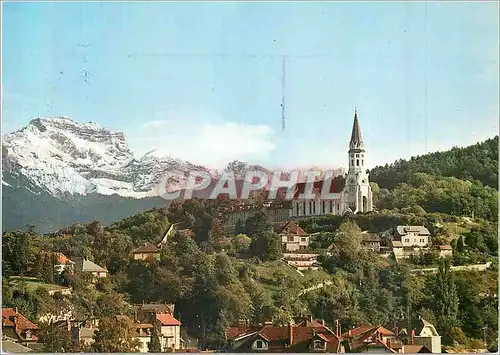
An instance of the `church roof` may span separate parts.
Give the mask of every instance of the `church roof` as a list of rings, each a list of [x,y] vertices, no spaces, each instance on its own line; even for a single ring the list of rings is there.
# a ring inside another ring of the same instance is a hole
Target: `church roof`
[[[350,142],[351,146],[354,145],[359,147],[359,146],[363,144],[358,118],[357,111],[355,111],[353,127]]]
[[[329,189],[326,191],[329,193],[340,193],[344,189],[345,183],[345,178],[339,175],[331,180],[325,180],[330,182]],[[296,199],[305,191],[306,182],[304,182],[295,184],[295,189],[293,198]],[[319,195],[321,194],[324,180],[314,181],[313,188],[313,193]]]

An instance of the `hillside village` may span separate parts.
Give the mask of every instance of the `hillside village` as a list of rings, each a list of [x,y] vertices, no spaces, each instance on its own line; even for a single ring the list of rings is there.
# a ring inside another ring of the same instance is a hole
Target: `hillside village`
[[[305,203],[307,214],[299,217],[291,211],[293,205],[263,201],[191,200],[132,216],[105,227],[99,222],[76,224],[52,234],[40,235],[34,230],[9,232],[3,235],[3,329],[2,348],[12,352],[63,351],[122,352],[195,352],[218,351],[243,352],[372,352],[405,353],[480,352],[496,350],[498,323],[498,264],[497,219],[483,209],[491,189],[468,183],[475,197],[469,199],[474,216],[450,212],[447,208],[463,208],[459,205],[436,204],[418,190],[425,184],[441,184],[442,199],[458,195],[453,184],[463,184],[457,179],[415,173],[412,184],[385,191],[371,182],[375,209],[368,211],[357,211],[364,201],[346,202],[344,214],[336,214]],[[402,188],[410,202],[412,194],[421,198],[418,204],[401,205]],[[354,122],[353,136],[358,138],[359,123]],[[387,209],[389,198],[394,201],[391,209]]]

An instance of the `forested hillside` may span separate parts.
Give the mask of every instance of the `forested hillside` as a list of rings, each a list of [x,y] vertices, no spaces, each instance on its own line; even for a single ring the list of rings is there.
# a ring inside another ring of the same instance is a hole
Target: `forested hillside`
[[[439,176],[453,177],[464,180],[478,180],[485,186],[489,186],[498,190],[498,136],[495,137],[474,145],[463,148],[453,148],[449,151],[433,153],[411,158],[410,160],[405,160],[401,159],[391,164],[376,167],[370,171],[370,180],[376,183],[382,188],[394,189],[400,183],[407,182],[414,173],[419,172],[427,173]]]
[[[450,215],[407,212],[312,218],[303,222],[306,232],[315,233],[315,249],[322,249],[334,243],[336,247],[330,255],[323,254],[321,261],[325,271],[309,272],[304,277],[279,260],[282,252],[279,236],[271,230],[264,215],[259,213],[249,220],[237,236],[225,235],[220,226],[217,208],[203,201],[192,200],[169,207],[141,213],[105,227],[99,222],[73,225],[52,235],[39,236],[32,231],[10,232],[3,235],[3,306],[16,307],[34,321],[48,312],[71,308],[79,319],[96,317],[105,321],[117,314],[128,314],[130,303],[155,302],[175,303],[176,317],[181,318],[184,330],[200,341],[200,348],[224,349],[224,331],[240,319],[251,319],[254,324],[270,320],[284,326],[295,316],[311,314],[332,324],[337,318],[345,328],[360,324],[381,324],[391,328],[396,318],[421,316],[436,324],[445,344],[459,343],[464,346],[483,347],[481,327],[486,327],[489,348],[494,351],[498,326],[497,297],[497,264],[488,273],[488,280],[476,273],[449,275],[449,264],[442,264],[440,273],[435,276],[411,276],[412,264],[391,264],[374,253],[361,247],[361,229],[373,228],[379,232],[401,222],[429,225],[434,243],[457,238],[446,229],[452,223],[458,224],[454,231],[463,234],[459,242],[454,242],[454,263],[484,262],[484,255],[494,255],[498,247],[496,236],[497,224],[479,219],[469,221]],[[108,269],[111,277],[100,281],[95,286],[81,273],[54,274],[47,251],[57,251],[69,256],[85,256]],[[146,242],[158,242],[173,222],[182,222],[194,235],[174,234],[162,250],[159,260],[133,261],[132,250]],[[17,275],[37,277],[48,282],[73,287],[73,295],[52,298],[42,289],[32,290],[9,276]],[[61,329],[41,328],[42,339],[57,337],[58,343],[49,343],[48,351],[68,351],[68,335]],[[329,286],[300,296],[300,291],[325,280],[333,281]],[[438,263],[436,256],[430,253],[412,263],[424,265]],[[90,348],[71,348],[72,351],[99,351],[99,340]],[[452,294],[440,287],[444,277],[451,287]],[[113,337],[105,341],[113,343]]]

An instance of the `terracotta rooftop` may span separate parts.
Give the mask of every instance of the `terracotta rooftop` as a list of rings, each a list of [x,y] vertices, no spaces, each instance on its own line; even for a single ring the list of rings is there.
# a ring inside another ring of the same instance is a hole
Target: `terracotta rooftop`
[[[12,308],[2,308],[2,326],[15,326],[17,323],[17,329],[22,331],[29,330],[34,330],[38,329],[37,325],[30,321],[23,315]],[[16,322],[13,321],[15,317]]]
[[[156,316],[163,326],[180,326],[181,324],[181,322],[180,322],[170,314],[168,313],[158,313]]]
[[[280,233],[280,234],[289,235],[307,236],[308,235],[297,223],[293,221],[290,221],[285,224]]]
[[[149,243],[147,243],[133,250],[133,253],[156,253],[160,252],[160,250],[156,245]]]
[[[344,188],[345,184],[345,178],[342,176],[338,176],[330,180],[330,185],[327,189],[327,193],[341,193]],[[301,194],[304,193],[306,186],[306,182],[302,182],[295,185],[295,190],[293,198],[298,199]],[[323,188],[324,180],[320,180],[313,183],[313,193],[316,193],[317,195],[321,194]]]

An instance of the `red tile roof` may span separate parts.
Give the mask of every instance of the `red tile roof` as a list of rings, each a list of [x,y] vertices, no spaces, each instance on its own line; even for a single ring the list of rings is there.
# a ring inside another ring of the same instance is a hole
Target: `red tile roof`
[[[345,178],[342,176],[337,176],[330,181],[330,185],[326,192],[331,193],[340,193],[344,189],[345,183]],[[295,190],[293,198],[296,199],[298,198],[300,194],[304,193],[306,185],[307,183],[303,182],[295,184]],[[313,188],[313,193],[320,195],[322,191],[323,187],[324,180],[314,181]]]
[[[24,334],[20,335],[28,330],[34,330],[38,329],[37,325],[32,322],[27,318],[20,313],[15,311],[13,308],[2,308],[2,327],[13,327],[15,332],[22,339],[24,338]],[[30,340],[35,342],[39,339],[34,335],[32,335]]]
[[[295,352],[306,352],[309,348],[309,344],[316,336],[326,342],[326,349],[330,352],[338,352],[340,343],[338,339],[329,328],[318,322],[314,322],[314,326],[305,326],[306,323],[301,323],[301,325],[296,325],[290,328],[290,326],[278,327],[268,325],[261,327],[231,327],[226,333],[228,339],[232,340],[248,334],[249,338],[253,333],[257,333],[248,339],[255,339],[255,337],[260,337],[268,342],[268,351],[280,351]],[[245,346],[250,346],[250,343]]]
[[[156,253],[160,252],[160,249],[156,246],[150,243],[147,243],[133,250],[133,253]]]
[[[157,313],[156,318],[160,321],[163,326],[179,326],[182,324],[170,314],[166,313]]]
[[[285,224],[280,233],[280,234],[289,235],[307,236],[308,234],[297,224],[293,221],[290,221]]]
[[[60,264],[64,264],[71,263],[73,262],[67,257],[63,254],[59,252],[56,252],[55,254],[57,258],[57,260]]]

